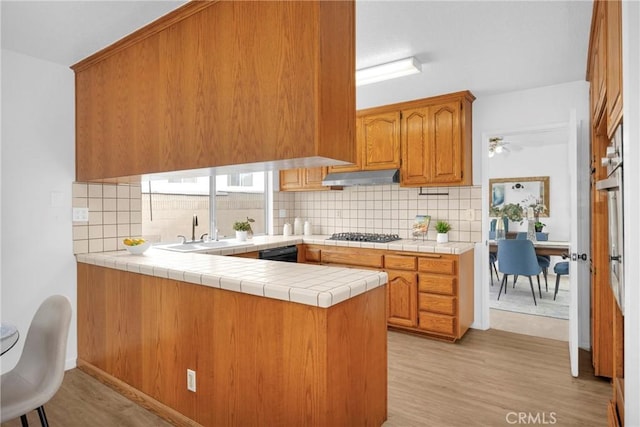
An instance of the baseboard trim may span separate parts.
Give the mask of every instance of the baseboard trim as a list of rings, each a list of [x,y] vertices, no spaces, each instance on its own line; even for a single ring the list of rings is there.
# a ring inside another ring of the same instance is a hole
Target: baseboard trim
[[[202,425],[187,417],[168,406],[162,403],[109,374],[96,367],[91,364],[80,359],[77,359],[77,368],[95,378],[102,383],[108,386],[135,403],[149,410],[170,423],[176,426],[193,427],[203,427]]]

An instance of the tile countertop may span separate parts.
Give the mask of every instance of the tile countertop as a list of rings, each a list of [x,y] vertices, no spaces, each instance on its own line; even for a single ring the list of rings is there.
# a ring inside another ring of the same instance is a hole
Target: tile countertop
[[[377,271],[251,259],[247,258],[209,255],[200,253],[183,253],[167,251],[152,247],[141,255],[133,255],[125,251],[82,254],[77,255],[78,262],[197,284],[260,296],[326,308],[388,283],[387,273]]]
[[[303,236],[299,235],[295,236],[286,236],[278,235],[276,236],[256,236],[247,241],[253,245],[234,248],[203,249],[196,252],[217,255],[229,255],[245,253],[289,245],[300,244],[304,243],[309,244],[313,244],[361,248],[378,249],[394,251],[420,252],[431,253],[456,254],[461,254],[475,248],[474,242],[451,242],[443,244],[439,244],[434,241],[416,241],[409,239],[404,239],[387,243],[358,242],[350,241],[327,240],[331,236],[321,235]]]
[[[203,255],[231,255],[302,243],[414,252],[460,254],[474,248],[474,243],[456,242],[441,244],[431,241],[401,240],[389,243],[373,243],[327,240],[328,236],[256,236],[250,241],[253,245],[235,248],[213,249],[187,253],[162,250],[152,247],[142,255],[133,255],[125,251],[80,254],[76,256],[78,262],[208,286],[326,308],[387,283],[387,273],[370,270],[259,260],[247,258]]]

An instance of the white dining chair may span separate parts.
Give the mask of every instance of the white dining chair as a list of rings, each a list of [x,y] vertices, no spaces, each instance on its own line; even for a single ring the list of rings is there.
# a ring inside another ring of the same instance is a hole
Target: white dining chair
[[[0,377],[1,423],[19,417],[23,427],[28,426],[26,414],[37,409],[42,427],[48,427],[44,406],[57,392],[63,380],[66,354],[67,340],[72,311],[70,302],[65,296],[55,295],[46,299],[39,307],[31,322],[20,358],[15,368]]]

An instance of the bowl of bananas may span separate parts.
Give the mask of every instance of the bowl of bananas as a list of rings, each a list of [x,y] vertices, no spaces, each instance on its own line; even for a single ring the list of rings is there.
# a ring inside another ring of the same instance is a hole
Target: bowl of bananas
[[[141,238],[126,238],[122,241],[124,246],[131,254],[138,255],[143,254],[151,245],[151,243],[146,241]]]

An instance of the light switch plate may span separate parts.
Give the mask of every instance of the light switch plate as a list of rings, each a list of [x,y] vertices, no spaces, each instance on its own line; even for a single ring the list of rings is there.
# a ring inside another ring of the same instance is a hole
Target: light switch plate
[[[286,209],[279,209],[279,218],[286,218]]]
[[[73,222],[88,222],[89,220],[89,209],[87,208],[73,208]]]

